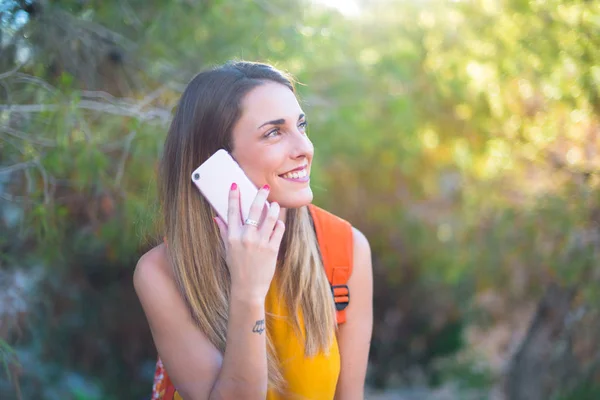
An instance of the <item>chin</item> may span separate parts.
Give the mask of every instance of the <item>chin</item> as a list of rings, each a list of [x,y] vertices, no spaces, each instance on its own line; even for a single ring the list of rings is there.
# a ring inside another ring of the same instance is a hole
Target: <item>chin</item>
[[[311,204],[313,199],[313,194],[311,188],[306,189],[296,193],[287,193],[272,200],[279,203],[282,208],[299,208]]]

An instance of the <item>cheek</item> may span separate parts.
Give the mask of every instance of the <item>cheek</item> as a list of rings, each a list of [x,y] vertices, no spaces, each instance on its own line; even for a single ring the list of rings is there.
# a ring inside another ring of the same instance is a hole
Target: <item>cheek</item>
[[[276,146],[272,146],[269,150],[255,156],[255,162],[259,167],[265,175],[276,175],[285,165],[286,156],[286,152]]]
[[[265,183],[270,183],[269,181],[276,177],[281,165],[278,159],[267,155],[259,155],[261,156],[256,156],[246,162],[243,168],[253,182],[258,185],[261,185]]]

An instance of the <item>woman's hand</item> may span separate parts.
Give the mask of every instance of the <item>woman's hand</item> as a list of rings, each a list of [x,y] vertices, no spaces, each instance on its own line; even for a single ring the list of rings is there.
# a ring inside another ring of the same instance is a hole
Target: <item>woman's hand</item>
[[[278,253],[285,228],[283,222],[279,220],[280,207],[276,202],[272,202],[265,218],[258,226],[243,223],[240,208],[240,193],[235,182],[230,189],[228,216],[229,225],[225,224],[219,217],[215,218],[220,230],[221,237],[225,245],[226,259],[231,278],[231,289],[232,295],[247,301],[249,300],[264,301],[274,275]],[[269,187],[266,185],[260,189],[253,202],[250,209],[248,219],[259,222],[269,193]]]

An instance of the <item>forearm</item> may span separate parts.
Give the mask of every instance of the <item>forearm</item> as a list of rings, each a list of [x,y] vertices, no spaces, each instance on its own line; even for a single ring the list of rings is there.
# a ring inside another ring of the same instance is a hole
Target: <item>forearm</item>
[[[222,367],[211,393],[210,399],[265,399],[267,392],[268,371],[267,366],[265,314],[264,301],[238,298],[232,289],[229,313],[226,346]]]

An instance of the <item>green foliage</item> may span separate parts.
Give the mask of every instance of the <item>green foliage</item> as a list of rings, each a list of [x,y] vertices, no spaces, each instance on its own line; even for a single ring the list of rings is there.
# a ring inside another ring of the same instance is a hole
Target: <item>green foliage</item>
[[[436,364],[432,376],[433,384],[439,384],[443,382],[453,382],[460,390],[467,391],[479,390],[485,393],[495,382],[493,371],[475,354],[468,352],[460,357],[452,356],[440,359]]]
[[[153,359],[152,343],[131,287],[130,276],[138,256],[159,237],[155,173],[170,112],[186,82],[202,68],[234,58],[266,61],[294,73],[316,151],[312,181],[317,203],[352,221],[370,239],[376,274],[375,321],[388,321],[391,315],[405,315],[403,324],[376,323],[373,356],[382,386],[394,371],[402,374],[415,362],[426,365],[465,346],[464,326],[478,321],[470,316],[479,293],[492,289],[514,302],[534,301],[549,280],[580,288],[584,301],[597,307],[599,195],[600,63],[600,4],[588,1],[496,1],[364,2],[361,17],[350,18],[304,1],[127,1],[50,1],[21,25],[17,24],[18,1],[2,7],[7,49],[20,39],[30,51],[31,62],[2,78],[2,104],[43,105],[38,111],[0,110],[0,211],[16,204],[26,215],[20,226],[0,230],[0,244],[14,259],[43,260],[50,283],[43,289],[46,304],[63,303],[63,309],[35,315],[31,335],[41,355],[100,380],[108,396],[140,397],[149,391],[151,377],[138,366]],[[484,387],[492,373],[469,370],[471,362],[434,374],[433,380],[465,378],[468,387]],[[146,339],[143,347],[92,368],[91,362],[128,349],[135,338],[125,335],[122,325]],[[85,361],[72,352],[61,353],[56,344],[90,336],[99,338],[96,344],[83,340],[76,348],[87,355]],[[133,307],[139,326],[127,326],[123,303]],[[7,174],[2,167],[30,162],[29,167]],[[386,330],[393,332],[391,341],[384,340]]]
[[[590,382],[585,382],[567,394],[557,396],[555,400],[590,400],[597,399],[600,394],[600,389],[596,383]]]
[[[5,341],[0,338],[0,361],[3,363],[4,371],[9,379],[11,379],[11,373],[9,368],[9,364],[15,361],[15,352]]]

